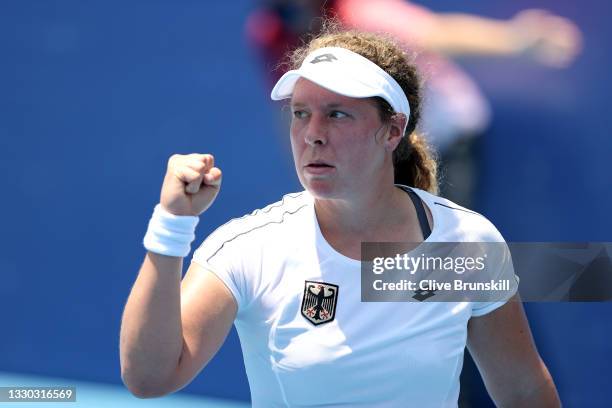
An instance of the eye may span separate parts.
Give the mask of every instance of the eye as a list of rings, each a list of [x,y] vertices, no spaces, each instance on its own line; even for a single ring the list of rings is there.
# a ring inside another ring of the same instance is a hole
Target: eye
[[[301,119],[305,118],[307,116],[307,112],[303,110],[294,110],[293,113],[292,112],[294,118]]]
[[[335,110],[333,111],[331,111],[329,115],[331,118],[335,118],[337,119],[344,118],[350,116],[346,113],[341,111]]]

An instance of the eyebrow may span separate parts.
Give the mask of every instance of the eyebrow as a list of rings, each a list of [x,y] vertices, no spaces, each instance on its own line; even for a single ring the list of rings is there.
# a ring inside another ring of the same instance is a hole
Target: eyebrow
[[[331,109],[341,107],[349,108],[345,105],[340,103],[330,103],[323,106],[323,107],[327,109]],[[299,108],[307,106],[307,104],[299,102],[293,103],[292,101],[290,104],[291,107],[297,107]]]

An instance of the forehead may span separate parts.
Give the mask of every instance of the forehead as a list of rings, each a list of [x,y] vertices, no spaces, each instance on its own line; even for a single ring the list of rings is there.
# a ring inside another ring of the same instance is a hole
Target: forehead
[[[365,109],[374,107],[375,103],[373,98],[355,98],[342,95],[329,90],[305,78],[299,78],[294,87],[291,99],[291,105],[337,105],[348,106],[357,108],[361,107]]]

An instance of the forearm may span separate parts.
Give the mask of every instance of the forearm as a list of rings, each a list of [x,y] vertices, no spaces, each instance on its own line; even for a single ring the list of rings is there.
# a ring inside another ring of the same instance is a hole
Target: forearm
[[[425,48],[448,54],[496,55],[503,56],[514,55],[523,51],[522,38],[517,30],[510,21],[493,19],[457,13],[450,14],[438,14],[428,35],[423,36],[421,45]]]
[[[514,388],[513,391],[507,394],[507,398],[502,401],[496,401],[496,405],[503,407],[516,407],[521,406],[553,408],[560,407],[561,403],[553,380],[544,363],[541,361],[541,375],[536,379],[527,382],[521,387]]]
[[[435,13],[423,7],[399,0],[379,0],[375,1],[345,0],[339,2],[338,13],[346,26],[373,32],[382,31],[387,32],[402,42],[415,47],[450,54],[503,55],[512,55],[520,51],[522,45],[520,36],[512,20],[498,20],[460,13]]]
[[[126,304],[122,321],[120,337],[120,350],[122,377],[125,383],[132,392],[140,396],[153,396],[157,393],[163,393],[163,387],[177,369],[183,346],[180,304],[180,286],[182,266],[182,257],[169,257],[148,252]]]

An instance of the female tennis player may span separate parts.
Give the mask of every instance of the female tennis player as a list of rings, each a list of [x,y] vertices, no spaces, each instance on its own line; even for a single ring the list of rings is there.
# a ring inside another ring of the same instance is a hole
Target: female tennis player
[[[181,282],[182,260],[189,253],[199,215],[212,204],[221,186],[221,171],[208,153],[171,156],[161,192],[144,240],[147,253],[127,303],[121,329],[121,375],[128,388],[139,397],[162,396],[184,387],[213,358],[234,323],[240,338],[254,408],[330,406],[359,407],[457,407],[461,366],[466,345],[475,359],[491,397],[500,406],[556,406],[560,404],[552,378],[536,350],[520,301],[476,302],[360,302],[361,242],[504,242],[496,228],[481,215],[436,196],[435,162],[415,130],[420,116],[420,88],[416,69],[395,43],[378,35],[346,31],[326,32],[291,54],[294,67],[278,81],[272,92],[273,100],[290,99],[292,118],[290,134],[295,168],[305,191],[286,195],[282,200],[219,227],[196,250],[185,277]]]

